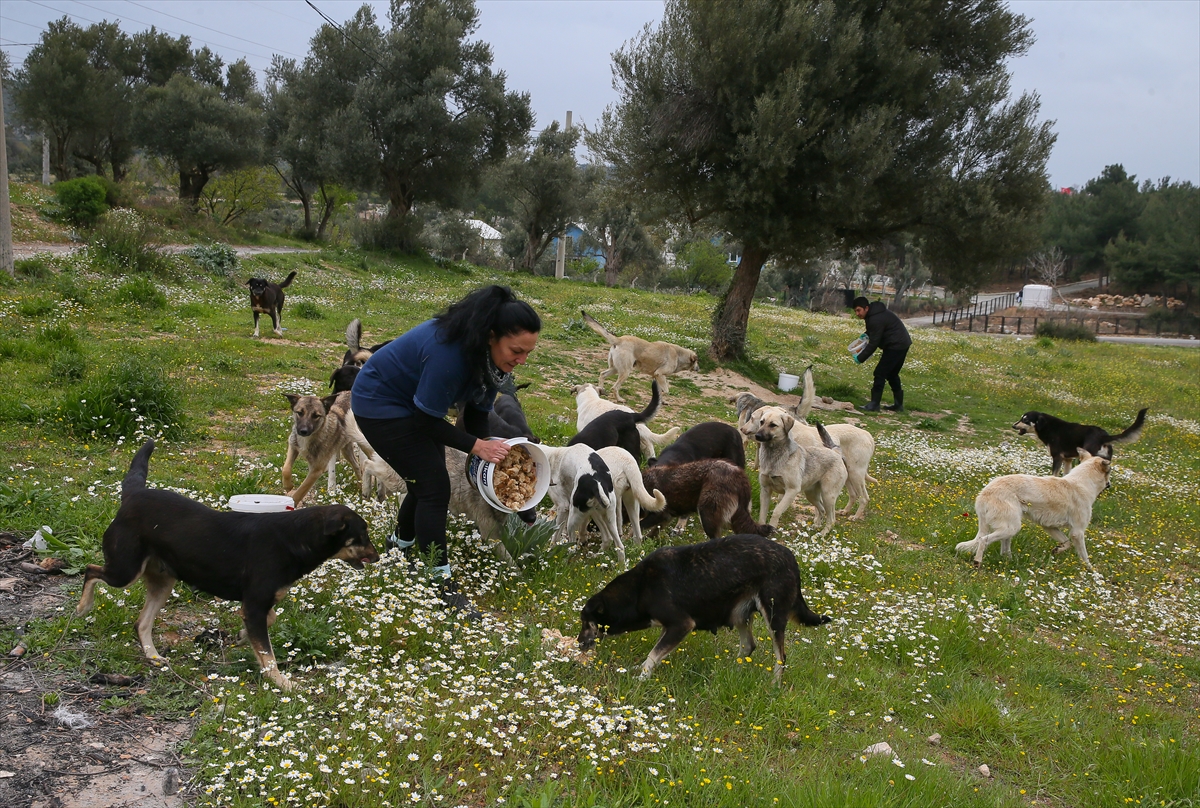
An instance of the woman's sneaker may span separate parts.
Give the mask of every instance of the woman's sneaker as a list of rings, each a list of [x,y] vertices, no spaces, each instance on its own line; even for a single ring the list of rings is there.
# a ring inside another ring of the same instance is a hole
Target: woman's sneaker
[[[460,592],[455,581],[451,578],[442,582],[440,586],[440,597],[447,607],[456,612],[460,612],[469,622],[477,622],[482,619],[482,614],[468,598]]]

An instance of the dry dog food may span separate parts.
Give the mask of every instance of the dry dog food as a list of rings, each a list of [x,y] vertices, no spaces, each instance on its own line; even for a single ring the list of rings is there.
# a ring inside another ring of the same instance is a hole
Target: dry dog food
[[[510,509],[517,510],[524,506],[534,495],[537,477],[536,463],[527,451],[518,445],[513,447],[502,461],[498,464],[493,478],[492,487],[501,503]]]

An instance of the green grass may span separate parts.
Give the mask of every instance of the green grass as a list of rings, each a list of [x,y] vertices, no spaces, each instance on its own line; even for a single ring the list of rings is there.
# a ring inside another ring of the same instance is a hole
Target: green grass
[[[653,630],[600,641],[596,660],[584,666],[543,650],[542,630],[576,633],[581,603],[617,572],[614,560],[591,548],[548,547],[513,571],[500,565],[460,521],[451,542],[461,586],[489,615],[484,625],[456,625],[438,608],[424,576],[391,559],[360,572],[328,563],[292,590],[272,631],[277,653],[297,687],[287,698],[263,683],[249,649],[195,645],[205,628],[238,633],[237,607],[181,587],[158,622],[159,649],[172,661],[167,675],[143,660],[132,628],[144,591],[98,588],[97,609],[85,619],[33,622],[29,658],[62,672],[96,668],[147,676],[140,708],[162,715],[198,714],[202,720],[186,752],[200,780],[196,805],[328,804],[350,806],[422,804],[554,806],[872,806],[1183,805],[1200,791],[1200,554],[1200,352],[1173,348],[986,337],[917,329],[904,373],[909,414],[858,417],[877,440],[868,517],[815,539],[791,513],[779,537],[798,554],[808,603],[836,618],[828,627],[790,629],[783,687],[771,685],[769,641],[759,621],[755,656],[739,662],[735,633],[691,635],[647,681],[633,675],[657,637]],[[395,336],[484,282],[511,283],[545,318],[539,347],[517,376],[533,385],[521,395],[532,426],[547,442],[562,443],[575,432],[571,385],[597,379],[607,348],[578,318],[582,307],[613,331],[675,342],[702,352],[705,375],[676,378],[654,428],[735,418],[705,350],[713,297],[657,294],[331,249],[318,255],[272,255],[243,260],[240,273],[281,279],[294,268],[284,339],[254,339],[244,291],[210,275],[115,278],[71,258],[0,288],[0,461],[0,529],[27,535],[44,523],[73,569],[100,558],[100,544],[139,433],[136,421],[93,435],[70,418],[129,418],[119,403],[131,397],[158,404],[153,427],[167,432],[151,463],[151,480],[216,506],[237,492],[278,492],[289,421],[284,392],[323,390],[343,351],[345,323],[360,316],[368,343]],[[1050,471],[1048,453],[1010,428],[1030,408],[1119,430],[1144,406],[1151,410],[1143,440],[1117,449],[1113,485],[1097,502],[1087,544],[1098,576],[1087,575],[1072,553],[1057,557],[1045,532],[1029,527],[1015,538],[1011,560],[991,550],[978,572],[952,548],[974,535],[973,496],[996,473]],[[855,365],[843,348],[862,328],[855,320],[756,305],[749,324],[749,358],[735,368],[772,390],[779,371],[814,366],[817,394],[866,401],[872,369]],[[367,518],[378,547],[394,525],[395,504],[360,500],[352,477],[340,466],[341,497]],[[650,381],[635,375],[622,389],[632,407],[647,403]],[[694,523],[685,536],[626,546],[632,564],[659,543],[701,539]],[[83,412],[81,390],[123,390],[136,382],[142,392],[114,394]],[[886,757],[859,760],[866,746],[888,741],[902,767]],[[821,412],[822,422],[847,420],[845,413]]]

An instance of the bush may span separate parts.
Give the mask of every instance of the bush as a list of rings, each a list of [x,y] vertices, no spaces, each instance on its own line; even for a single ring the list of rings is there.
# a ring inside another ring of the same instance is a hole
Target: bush
[[[71,348],[63,348],[56,352],[50,361],[49,372],[51,377],[56,383],[68,384],[82,381],[86,373],[86,358],[79,350]]]
[[[168,436],[178,436],[183,430],[182,398],[163,369],[142,357],[130,356],[119,365],[91,384],[68,394],[56,413],[56,420],[76,438],[120,439],[135,439],[150,436],[160,429]]]
[[[42,318],[56,310],[58,304],[55,301],[48,298],[38,297],[24,299],[17,305],[17,312],[26,317],[33,318]]]
[[[53,274],[48,254],[38,254],[29,258],[14,260],[14,271],[16,275],[32,279],[44,279]]]
[[[1075,341],[1087,341],[1092,342],[1096,341],[1094,332],[1081,324],[1073,324],[1050,320],[1046,320],[1038,323],[1035,333],[1039,337]]]
[[[397,219],[389,217],[360,221],[356,229],[355,237],[359,245],[365,249],[397,250],[409,254],[418,252],[421,247],[421,233],[423,226],[423,221],[413,214]]]
[[[237,273],[239,264],[235,249],[226,244],[214,242],[208,244],[195,246],[182,253],[190,258],[203,270],[210,275],[227,278],[232,277]]]
[[[147,278],[139,276],[130,279],[117,288],[114,297],[119,302],[133,304],[145,309],[158,310],[167,307],[167,299],[154,283]]]
[[[299,301],[292,307],[291,312],[297,318],[309,320],[319,320],[324,318],[324,314],[318,305],[309,301]]]
[[[90,226],[109,209],[106,199],[108,195],[107,187],[100,178],[93,176],[86,176],[57,183],[54,187],[57,199],[58,208],[56,212],[57,217],[77,226]]]
[[[77,351],[82,351],[82,346],[78,336],[68,324],[61,322],[42,329],[38,336],[38,341],[56,348]]]
[[[115,209],[104,216],[98,223],[93,232],[90,244],[98,263],[116,272],[125,272],[165,274],[176,265],[171,257],[163,254],[158,249],[159,240],[155,228],[135,211],[127,209]]]
[[[90,291],[84,286],[80,285],[78,276],[73,272],[62,272],[58,277],[53,288],[66,300],[72,301],[82,306],[88,305],[90,301]]]

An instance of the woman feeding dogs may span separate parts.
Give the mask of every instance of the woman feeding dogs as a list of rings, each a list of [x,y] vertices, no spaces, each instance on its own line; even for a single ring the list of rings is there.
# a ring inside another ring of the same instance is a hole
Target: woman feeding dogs
[[[497,391],[517,366],[525,363],[537,343],[542,321],[530,305],[517,299],[509,287],[494,285],[478,289],[430,320],[416,326],[372,355],[356,378],[352,390],[352,408],[361,431],[378,454],[406,481],[408,487],[389,546],[407,549],[416,545],[422,555],[436,547],[436,572],[443,580],[443,598],[451,607],[474,610],[452,583],[447,551],[446,525],[451,488],[444,455],[448,446],[498,464],[510,451],[504,440],[487,440],[487,413],[492,410]],[[461,405],[465,431],[444,420],[450,408]]]

